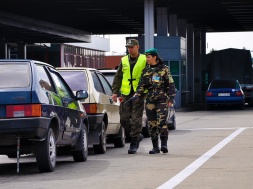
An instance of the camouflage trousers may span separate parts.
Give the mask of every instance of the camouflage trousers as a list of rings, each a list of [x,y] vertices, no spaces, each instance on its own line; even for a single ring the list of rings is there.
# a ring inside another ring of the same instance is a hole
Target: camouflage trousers
[[[142,121],[144,106],[144,96],[139,97],[136,101],[131,101],[126,104],[123,103],[130,99],[133,95],[128,95],[130,96],[125,96],[123,97],[122,102],[120,106],[120,122],[123,127],[124,128],[126,133],[129,133],[131,137],[137,137],[141,134],[142,130]]]
[[[167,103],[146,103],[146,113],[149,125],[150,125],[149,132],[150,132],[151,140],[158,139],[160,135],[160,138],[166,138],[167,140],[169,132],[168,129],[166,122],[168,111]]]

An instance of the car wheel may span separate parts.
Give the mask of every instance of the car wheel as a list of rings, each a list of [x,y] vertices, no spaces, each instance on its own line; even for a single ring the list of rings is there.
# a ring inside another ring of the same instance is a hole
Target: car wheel
[[[75,162],[82,162],[87,160],[88,154],[88,144],[87,133],[87,129],[85,125],[84,128],[80,131],[80,135],[76,145],[79,150],[76,150],[72,152],[73,158]]]
[[[127,143],[131,142],[131,140],[130,131],[126,131],[125,129],[125,142]]]
[[[245,103],[241,104],[240,103],[239,108],[242,110],[246,109],[245,108]]]
[[[168,125],[168,129],[171,130],[176,130],[176,119],[174,119],[173,123]]]
[[[119,137],[115,138],[114,137],[113,143],[114,141],[114,146],[117,148],[126,146],[125,145],[125,131],[123,127],[121,126],[119,130],[119,134],[118,132]]]
[[[206,104],[206,110],[213,110],[214,109],[214,105],[210,104]]]
[[[150,137],[149,129],[149,125],[147,120],[146,123],[145,127],[142,127],[142,135],[146,138]]]
[[[56,149],[55,136],[53,130],[50,128],[49,128],[46,139],[43,141],[34,143],[36,144],[36,159],[38,167],[40,172],[51,172],[55,169],[56,163]]]
[[[99,137],[99,144],[97,145],[93,145],[94,152],[97,154],[104,154],[106,151],[106,132],[104,120],[101,124],[102,130],[101,128],[101,133]]]

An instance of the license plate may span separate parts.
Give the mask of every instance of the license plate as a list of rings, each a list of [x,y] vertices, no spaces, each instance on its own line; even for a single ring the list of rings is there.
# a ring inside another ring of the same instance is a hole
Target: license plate
[[[218,93],[218,96],[230,96],[230,93]]]

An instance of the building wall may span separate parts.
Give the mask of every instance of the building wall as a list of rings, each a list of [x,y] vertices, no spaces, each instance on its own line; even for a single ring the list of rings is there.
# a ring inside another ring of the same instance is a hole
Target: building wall
[[[108,68],[115,69],[115,67],[116,67],[120,64],[121,58],[124,56],[122,55],[114,55],[112,56],[105,56],[105,68]]]

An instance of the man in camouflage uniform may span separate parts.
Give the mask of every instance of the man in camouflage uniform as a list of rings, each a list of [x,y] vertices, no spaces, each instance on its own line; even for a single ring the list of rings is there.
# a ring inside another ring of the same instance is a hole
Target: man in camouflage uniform
[[[143,139],[143,135],[141,134],[142,128],[142,119],[144,107],[144,95],[135,101],[130,101],[126,103],[134,94],[138,85],[141,75],[142,71],[146,66],[146,56],[139,53],[139,42],[135,39],[128,39],[126,46],[128,50],[129,54],[123,57],[122,58],[117,71],[112,85],[113,93],[112,99],[117,102],[117,96],[120,91],[123,99],[120,108],[120,124],[124,127],[126,135],[130,135],[131,139],[130,147],[128,151],[129,154],[135,154],[139,146],[140,141]]]
[[[144,90],[147,89],[148,91],[146,98],[146,112],[148,120],[150,127],[150,134],[153,146],[153,149],[148,154],[153,154],[160,153],[160,149],[158,143],[159,136],[160,134],[161,146],[161,151],[164,153],[168,153],[167,143],[168,137],[168,129],[166,121],[168,110],[167,102],[173,100],[176,92],[175,91],[174,81],[171,75],[169,67],[163,64],[162,60],[158,56],[156,49],[152,48],[145,52],[147,60],[148,66],[143,70],[143,74],[138,87],[135,96],[139,97],[143,95]]]

